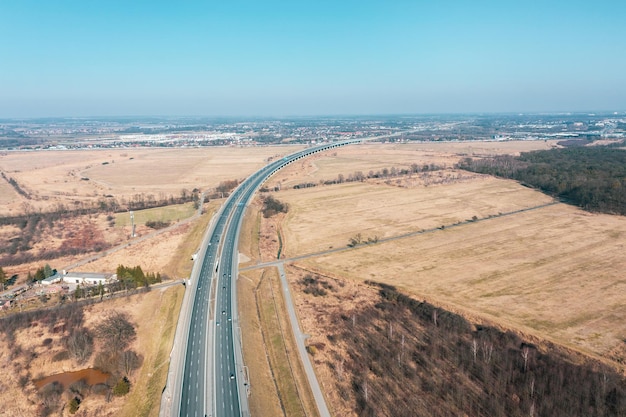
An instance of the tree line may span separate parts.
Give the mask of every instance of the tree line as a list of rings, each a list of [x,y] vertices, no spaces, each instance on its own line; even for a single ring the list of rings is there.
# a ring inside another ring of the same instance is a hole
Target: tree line
[[[467,170],[516,180],[524,184],[537,188],[550,195],[560,198],[565,202],[579,206],[587,211],[626,215],[626,150],[607,146],[582,146],[577,147],[536,151],[524,153],[517,157],[504,155],[481,159],[466,158],[459,162],[458,167]]]
[[[116,270],[118,282],[123,282],[133,288],[144,286],[145,287],[157,283],[162,282],[162,278],[159,272],[150,272],[144,273],[141,266],[129,267],[123,265],[119,265]]]
[[[319,184],[324,185],[341,184],[349,182],[362,182],[368,179],[386,179],[418,173],[437,171],[447,168],[444,166],[438,165],[433,163],[420,165],[415,162],[408,167],[400,168],[394,167],[381,169],[376,171],[372,170],[366,173],[359,170],[348,174],[347,176],[341,173],[335,178],[327,180],[320,180]],[[317,183],[309,182],[293,185],[294,189],[312,188],[318,185]],[[266,187],[264,191],[270,191]]]
[[[46,211],[36,210],[29,204],[24,205],[24,213],[12,216],[0,216],[0,226],[10,225],[14,225],[21,229],[25,228],[29,223],[29,219],[34,217],[41,221],[51,224],[58,220],[93,214],[106,213],[121,213],[130,210],[138,210],[161,207],[177,204],[182,204],[190,202],[198,202],[200,193],[198,189],[190,191],[183,189],[179,196],[170,195],[169,197],[163,194],[157,198],[151,194],[146,195],[145,193],[135,194],[132,198],[128,199],[123,198],[119,201],[114,197],[109,195],[101,198],[94,202],[76,201],[73,207],[62,203],[58,203],[50,210]]]
[[[2,171],[1,175],[15,190],[16,192],[24,197],[29,200],[32,199],[31,195],[23,189],[15,179],[11,177],[7,177],[5,173],[3,172]]]

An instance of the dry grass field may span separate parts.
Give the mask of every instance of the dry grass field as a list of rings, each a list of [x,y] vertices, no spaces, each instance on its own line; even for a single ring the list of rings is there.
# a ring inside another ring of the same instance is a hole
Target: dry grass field
[[[469,157],[492,156],[498,154],[506,154],[517,155],[523,152],[540,149],[549,149],[556,145],[556,141],[521,141],[499,142],[446,142],[391,144],[367,143],[340,148],[299,161],[287,167],[269,181],[268,185],[273,186],[280,182],[282,186],[289,187],[302,182],[310,182],[317,183],[321,180],[332,180],[342,173],[345,177],[359,170],[365,174],[371,171],[375,172],[386,168],[407,168],[414,163],[419,165],[430,164],[451,167],[462,157]]]
[[[553,199],[512,182],[473,174],[439,171],[435,175],[448,173],[452,177],[462,177],[447,184],[424,187],[420,183],[407,188],[373,182],[356,182],[298,190],[283,190],[276,196],[291,205],[284,227],[286,241],[284,250],[287,257],[345,246],[354,235],[361,233],[364,239],[376,236],[380,239],[438,227],[442,225],[447,226],[476,217],[481,218],[549,203]]]
[[[550,203],[549,197],[511,181],[460,173],[450,169],[429,174],[451,177],[449,181],[434,181],[420,177],[387,180],[373,180],[296,190],[283,189],[274,195],[291,206],[284,223],[285,258],[346,246],[351,238],[360,232],[364,240],[375,236],[381,239],[426,230],[430,232],[302,260],[298,265],[333,276],[390,283],[420,298],[482,320],[488,320],[619,362],[626,359],[624,344],[626,333],[626,293],[624,244],[626,240],[626,219],[618,216],[590,214],[565,204],[556,204],[528,211],[513,212]],[[368,145],[336,150],[336,154],[320,157],[304,169],[302,165],[276,177],[274,181],[297,183],[313,175],[323,179],[367,169],[368,163],[390,166],[393,152],[364,151]],[[468,153],[466,144],[424,144],[422,150],[416,145],[394,145],[397,161],[427,163],[431,154],[440,164],[442,157],[452,159]],[[518,145],[494,142],[471,145],[474,153],[488,154],[490,146],[513,153],[535,146],[542,148],[550,145],[543,142],[523,142]],[[475,216],[477,221],[451,227]]]
[[[167,223],[176,222],[193,216],[196,210],[194,207],[193,203],[186,203],[148,209],[140,210],[133,213],[135,224],[144,224],[150,221],[159,221]],[[118,213],[115,217],[115,227],[130,227],[130,217],[129,213]]]
[[[32,199],[28,200],[17,193],[4,179],[0,177],[0,214],[22,214],[27,203],[31,208],[44,210],[52,205],[60,203],[69,206],[76,201],[89,201],[109,195],[127,200],[138,194],[152,195],[157,198],[162,195],[179,196],[183,189],[190,191],[195,188],[204,190],[215,187],[222,181],[243,178],[266,163],[268,158],[285,155],[301,148],[293,146],[249,148],[220,147],[202,148],[91,150],[69,151],[11,152],[0,154],[0,171],[17,182],[21,188],[32,195]]]

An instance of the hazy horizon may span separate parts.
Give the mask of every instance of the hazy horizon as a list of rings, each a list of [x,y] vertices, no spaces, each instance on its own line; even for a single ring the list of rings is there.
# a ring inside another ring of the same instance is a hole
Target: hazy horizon
[[[626,27],[622,24],[626,3],[616,1],[472,2],[369,1],[317,2],[310,4],[274,1],[209,4],[194,0],[181,4],[162,1],[108,2],[95,4],[72,0],[57,2],[26,0],[0,6],[0,36],[7,41],[0,44],[0,118],[83,117],[273,117],[517,113],[577,113],[626,111]]]

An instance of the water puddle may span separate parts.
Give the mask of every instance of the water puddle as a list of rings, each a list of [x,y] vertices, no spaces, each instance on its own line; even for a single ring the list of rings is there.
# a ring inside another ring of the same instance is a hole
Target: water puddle
[[[90,368],[72,372],[65,372],[48,376],[38,380],[34,381],[35,386],[39,389],[46,385],[55,381],[63,385],[64,389],[68,388],[72,384],[80,380],[85,380],[86,383],[91,386],[101,383],[105,383],[111,375],[96,369]]]

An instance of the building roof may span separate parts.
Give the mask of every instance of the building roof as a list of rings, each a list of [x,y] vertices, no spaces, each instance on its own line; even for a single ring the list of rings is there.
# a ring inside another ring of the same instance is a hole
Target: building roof
[[[64,278],[68,278],[73,279],[71,278],[93,279],[107,279],[111,278],[114,274],[112,273],[103,273],[83,272],[68,272],[62,277]]]

